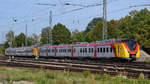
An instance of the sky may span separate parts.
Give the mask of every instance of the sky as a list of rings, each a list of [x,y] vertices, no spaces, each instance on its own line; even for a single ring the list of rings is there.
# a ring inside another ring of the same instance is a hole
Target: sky
[[[78,6],[70,6],[68,5],[66,6],[62,4],[66,3],[86,5],[94,4],[103,3],[103,0],[0,0],[0,43],[4,43],[6,41],[5,36],[10,30],[12,30],[16,33],[14,34],[17,35],[21,33],[22,31],[24,34],[26,25],[27,23],[28,31],[28,36],[32,35],[33,33],[38,34],[40,34],[42,29],[48,26],[49,26],[49,15],[50,9],[52,12],[52,26],[56,25],[56,24],[60,23],[67,26],[66,27],[71,31],[75,31],[73,30],[78,29],[79,31],[83,31],[91,20],[96,17],[102,17],[103,15],[103,5],[86,8],[80,9],[82,10],[72,11],[72,10],[80,8],[82,7]],[[150,6],[143,6],[139,7],[129,8],[129,6],[139,5],[146,4],[150,4],[150,0],[107,0],[107,19],[108,21],[114,19],[114,20],[118,20],[123,17],[124,17],[129,14],[130,11],[135,10],[140,10],[146,8],[149,10],[150,10]],[[50,4],[56,4],[56,6],[44,5],[37,5],[37,3]],[[14,21],[15,19],[16,21],[16,22]]]

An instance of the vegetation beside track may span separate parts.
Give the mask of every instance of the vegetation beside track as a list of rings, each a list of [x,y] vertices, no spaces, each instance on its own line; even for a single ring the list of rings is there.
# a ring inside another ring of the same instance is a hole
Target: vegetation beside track
[[[5,68],[0,68],[0,81],[5,81],[3,80],[10,82],[8,83],[15,81],[28,81],[33,82],[37,84],[149,84],[150,82],[146,77],[145,79],[142,73],[139,78],[140,79],[130,79],[120,76],[110,77],[109,75],[105,74],[91,74],[90,72],[86,71],[82,73],[69,72],[63,71],[65,72],[55,71],[51,71],[42,69],[40,70],[36,69],[32,70],[25,69],[25,70]]]

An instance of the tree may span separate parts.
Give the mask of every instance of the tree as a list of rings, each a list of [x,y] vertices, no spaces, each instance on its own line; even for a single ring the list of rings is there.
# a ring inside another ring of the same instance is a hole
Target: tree
[[[53,43],[57,45],[63,43],[63,44],[70,43],[71,37],[71,32],[66,28],[67,27],[59,23],[56,25],[55,25],[52,31],[53,36],[52,34],[53,38]]]
[[[44,28],[42,29],[41,40],[40,39],[41,44],[48,44],[50,40],[49,38],[50,36],[50,31],[49,27]]]
[[[89,22],[87,27],[86,28],[85,32],[84,30],[84,35],[86,32],[86,34],[92,30],[92,28],[93,30],[96,25],[98,21],[99,23],[99,21],[102,22],[103,20],[103,18],[94,18],[93,20]]]
[[[12,44],[12,40],[13,42],[15,35],[14,37],[14,32],[12,30],[10,31],[5,35],[6,39],[5,46],[4,44],[5,48],[6,48],[10,47]]]
[[[87,33],[86,38],[85,36],[85,40],[88,42],[92,42],[95,41],[102,40],[102,22],[98,21],[100,22],[97,22],[97,23],[93,30]]]
[[[150,26],[146,24],[145,24],[142,22],[139,24],[138,25],[137,31],[135,39],[145,48],[150,48],[150,42],[149,44],[150,40]]]
[[[119,38],[119,33],[120,31],[117,26],[118,22],[119,21],[112,20],[108,22],[108,34],[107,32],[108,36],[108,40],[110,38]]]
[[[4,44],[4,47],[5,49],[9,47],[9,44],[7,40]]]
[[[33,44],[39,44],[40,42],[40,38],[37,34],[33,33],[31,37],[33,41]]]
[[[12,30],[10,31],[6,34],[6,39],[9,43],[10,42],[14,39],[15,35],[14,37],[14,32]]]
[[[25,44],[25,38],[26,38],[24,33],[20,33],[18,36],[17,35],[13,41],[13,47],[18,47],[26,45]]]
[[[82,32],[75,32],[77,33],[73,33],[72,38],[72,42],[83,42],[84,40],[84,36]]]

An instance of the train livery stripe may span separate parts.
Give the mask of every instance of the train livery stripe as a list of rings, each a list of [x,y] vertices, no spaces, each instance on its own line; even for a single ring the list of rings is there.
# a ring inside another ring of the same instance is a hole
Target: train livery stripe
[[[97,48],[98,47],[94,46],[94,58],[98,57],[97,56]]]
[[[46,56],[48,56],[48,48],[46,48]]]
[[[122,42],[123,44],[130,54],[136,54],[138,50],[138,46],[139,47],[137,42],[136,45],[136,49],[133,51],[130,50],[126,44],[127,43]]]
[[[74,56],[74,48],[72,46],[71,55],[73,58]]]
[[[109,45],[112,47],[112,51],[114,51],[114,56],[117,57],[117,54],[116,49],[114,45],[114,44]]]
[[[56,56],[56,49],[55,47],[54,56]]]

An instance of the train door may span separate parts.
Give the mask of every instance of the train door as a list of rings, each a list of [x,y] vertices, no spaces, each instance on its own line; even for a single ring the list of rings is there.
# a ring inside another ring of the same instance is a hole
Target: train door
[[[68,57],[72,57],[72,47],[68,47],[67,51],[67,55]]]
[[[88,56],[89,58],[93,58],[94,54],[94,46],[89,46],[87,47],[88,49]]]
[[[79,57],[80,53],[80,49],[79,51],[80,48],[76,46],[74,46],[74,54],[73,52],[74,56],[75,57]]]
[[[97,58],[101,58],[105,57],[105,46],[103,45],[97,45]]]
[[[64,51],[63,49],[64,53],[63,51],[65,57],[69,56],[68,55],[67,51],[67,47],[64,47]]]
[[[88,48],[84,46],[85,47],[80,47],[80,56],[85,58],[86,56],[87,58],[87,50]]]
[[[97,47],[97,58],[103,57],[102,56],[102,47],[103,46],[99,45]]]
[[[57,56],[60,57],[64,56],[63,55],[62,52],[62,48],[61,47],[57,47],[58,53],[57,51]]]
[[[48,56],[54,56],[54,48],[50,47],[48,47],[47,50]]]
[[[40,48],[40,56],[46,56],[46,53],[47,49],[45,48]]]

